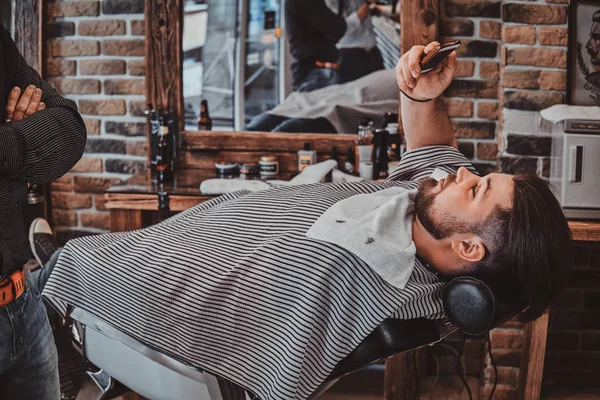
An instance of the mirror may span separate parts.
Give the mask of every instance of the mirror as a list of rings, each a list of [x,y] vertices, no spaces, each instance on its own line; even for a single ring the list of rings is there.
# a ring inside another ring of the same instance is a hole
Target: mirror
[[[264,129],[251,129],[254,125],[248,125],[255,117],[278,107],[278,116],[300,118],[306,114],[315,115],[325,114],[338,104],[346,107],[362,105],[395,97],[395,110],[391,103],[385,108],[363,107],[362,111],[369,114],[377,113],[382,123],[384,111],[397,112],[397,92],[392,74],[383,74],[394,88],[383,99],[376,96],[378,92],[357,87],[352,90],[335,94],[328,91],[314,95],[296,94],[290,97],[293,92],[292,56],[289,42],[290,28],[285,19],[286,0],[189,0],[182,0],[183,16],[181,46],[183,56],[181,83],[183,95],[183,118],[185,122],[185,130],[198,130],[197,124],[202,99],[207,100],[214,131],[250,130],[279,131],[268,125],[258,125]],[[373,36],[373,45],[381,56],[381,68],[393,69],[400,54],[400,28],[398,14],[391,11],[398,9],[396,1],[386,3],[379,1],[379,16],[367,15],[368,30]],[[309,124],[296,132],[341,133],[357,134],[358,124],[358,119],[351,124]],[[349,16],[365,2],[361,0],[322,0],[333,16],[337,17],[339,1],[345,1],[344,18]],[[318,113],[298,112],[306,109],[307,104],[315,105],[320,99],[324,107]],[[298,8],[304,6],[303,2],[298,0],[287,0]],[[344,43],[344,38],[338,43],[338,47]]]

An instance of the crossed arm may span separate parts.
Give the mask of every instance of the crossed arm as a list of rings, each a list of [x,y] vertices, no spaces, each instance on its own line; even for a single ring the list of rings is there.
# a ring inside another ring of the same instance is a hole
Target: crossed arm
[[[61,176],[74,166],[83,153],[86,141],[86,129],[74,102],[63,98],[30,67],[19,53],[9,33],[4,29],[0,29],[0,58],[4,63],[0,68],[0,97],[7,99],[6,122],[0,121],[0,224],[25,196],[29,183],[41,183],[48,182]]]
[[[29,66],[18,51],[15,44],[7,31],[3,28],[0,33],[0,50],[4,63],[0,71],[1,87],[0,98],[9,98],[9,91],[16,87],[22,92],[33,91],[34,96],[39,96],[44,105],[42,110],[31,115],[27,119],[0,124],[0,175],[23,181],[41,183],[48,182],[61,176],[74,166],[83,153],[86,141],[86,129],[75,103],[62,97]],[[30,85],[42,90],[37,95]],[[17,110],[16,113],[26,113],[33,110]]]

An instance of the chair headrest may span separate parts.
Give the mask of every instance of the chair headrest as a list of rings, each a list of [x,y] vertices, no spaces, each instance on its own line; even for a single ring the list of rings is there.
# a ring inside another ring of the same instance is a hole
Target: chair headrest
[[[480,280],[470,277],[459,277],[454,279],[446,285],[443,296],[443,302],[445,311],[452,324],[467,334],[472,335],[480,335],[510,319],[517,315],[522,310],[517,310],[507,304],[494,294],[490,287]]]

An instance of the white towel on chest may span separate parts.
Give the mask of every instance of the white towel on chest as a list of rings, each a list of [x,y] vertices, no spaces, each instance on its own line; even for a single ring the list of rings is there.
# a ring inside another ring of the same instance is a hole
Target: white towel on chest
[[[412,238],[412,229],[414,205],[414,197],[418,191],[395,187],[374,193],[357,195],[341,201],[329,208],[311,227],[306,233],[307,237],[335,244],[349,251],[361,259],[385,280],[393,286],[403,289],[407,282],[413,270],[416,253],[416,248]]]

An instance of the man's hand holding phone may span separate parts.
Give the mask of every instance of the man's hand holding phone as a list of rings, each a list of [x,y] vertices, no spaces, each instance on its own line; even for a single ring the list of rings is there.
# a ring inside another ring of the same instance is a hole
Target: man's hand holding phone
[[[452,82],[456,69],[456,52],[452,51],[432,70],[426,73],[422,72],[421,60],[431,52],[439,50],[440,43],[436,42],[432,42],[425,46],[414,46],[399,59],[396,68],[397,83],[401,91],[415,100],[420,101],[427,101],[439,97]]]

